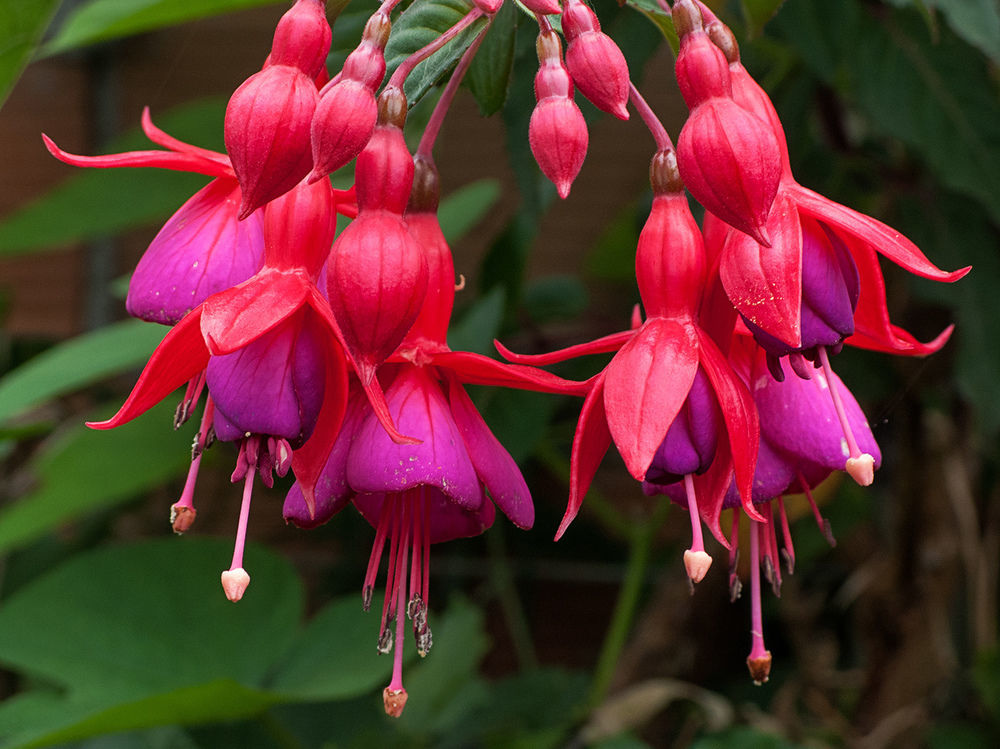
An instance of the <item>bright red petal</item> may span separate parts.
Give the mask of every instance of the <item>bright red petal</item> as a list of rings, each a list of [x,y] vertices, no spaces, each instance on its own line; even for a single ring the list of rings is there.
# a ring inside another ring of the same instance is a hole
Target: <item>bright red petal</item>
[[[631,337],[635,331],[629,330],[611,334],[587,343],[579,344],[555,351],[542,354],[530,355],[517,354],[511,351],[498,341],[494,340],[494,345],[502,356],[509,361],[522,364],[545,365],[558,363],[581,356],[613,352],[619,350]]]
[[[91,157],[72,154],[61,150],[46,134],[41,135],[46,147],[53,156],[63,162],[74,166],[100,168],[137,167],[151,167],[204,174],[213,177],[232,177],[232,171],[223,165],[191,154],[157,150],[135,151]]]
[[[799,346],[801,333],[801,228],[794,204],[781,192],[775,201],[767,225],[772,244],[768,249],[742,232],[731,232],[720,257],[719,276],[732,305],[748,319],[766,332],[793,347]]]
[[[860,281],[860,293],[855,315],[855,333],[844,341],[849,345],[899,355],[924,356],[939,350],[950,337],[953,326],[947,328],[929,343],[922,343],[909,333],[891,323],[886,303],[886,296],[884,280],[876,253],[860,240],[855,239],[847,245],[858,269]]]
[[[566,511],[555,536],[555,540],[559,540],[578,513],[584,498],[603,457],[611,445],[611,435],[608,429],[604,404],[604,380],[599,377],[583,404],[572,446],[569,497]]]
[[[732,369],[715,344],[704,332],[699,330],[700,363],[708,376],[719,403],[726,427],[737,487],[746,513],[755,520],[763,523],[763,518],[752,504],[752,487],[759,441],[759,424],[758,415],[750,392]],[[718,525],[718,513],[721,509],[721,504],[715,509],[714,525]],[[711,529],[714,524],[705,519]]]
[[[339,342],[330,337],[326,341],[324,399],[315,429],[307,442],[293,453],[292,468],[311,516],[315,515],[315,487],[330,452],[338,436],[344,416],[348,399],[348,377],[347,362]]]
[[[630,341],[618,352],[605,370],[605,392],[604,399],[609,429],[631,475],[637,480],[642,480],[668,430],[688,395],[698,367],[698,341],[694,326],[689,322],[663,318],[649,318]]]
[[[161,130],[153,124],[148,106],[143,109],[141,121],[143,131],[148,138],[156,144],[177,152],[199,157],[205,161],[217,164],[226,170],[229,177],[235,177],[228,157],[222,154],[186,143],[177,139]]]
[[[303,274],[273,271],[265,268],[255,276],[237,286],[209,297],[203,304],[202,331],[210,351],[214,355],[225,355],[244,347],[278,325],[302,307],[312,285]]]
[[[551,393],[583,396],[590,392],[591,386],[590,381],[578,382],[567,380],[542,370],[531,367],[503,363],[482,355],[469,352],[457,352],[447,351],[431,355],[431,364],[453,371],[463,383],[516,388]]]
[[[124,404],[112,418],[102,422],[88,422],[88,426],[95,429],[110,429],[126,423],[140,415],[161,401],[168,395],[204,370],[208,364],[209,354],[200,330],[201,307],[197,307],[170,330],[154,351]]]
[[[825,223],[832,228],[841,240],[846,241],[855,236],[893,262],[915,274],[935,281],[950,282],[958,280],[969,272],[971,266],[951,272],[943,271],[929,261],[916,245],[897,231],[875,219],[855,211],[795,183],[788,190],[801,211]]]

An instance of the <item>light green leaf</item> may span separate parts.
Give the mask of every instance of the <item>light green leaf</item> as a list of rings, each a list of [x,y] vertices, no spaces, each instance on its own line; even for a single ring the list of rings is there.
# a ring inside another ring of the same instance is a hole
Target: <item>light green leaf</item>
[[[59,0],[0,0],[0,33],[3,37],[0,41],[0,106],[2,106],[14,84],[27,64],[36,46],[59,4]]]
[[[135,421],[110,431],[90,430],[81,422],[53,438],[33,461],[30,470],[37,483],[37,488],[0,510],[0,553],[24,545],[83,515],[125,502],[181,473],[190,460],[190,430],[173,431],[171,427],[174,404],[166,401]]]
[[[91,0],[81,4],[70,14],[53,39],[44,46],[42,55],[51,55],[98,42],[105,41],[212,16],[264,5],[275,4],[280,0],[127,0]]]
[[[463,186],[442,200],[438,212],[438,219],[446,239],[450,244],[462,237],[482,219],[496,203],[500,194],[500,185],[497,180],[481,179]]]
[[[76,337],[49,349],[0,379],[0,422],[51,399],[84,387],[115,373],[142,365],[167,331],[166,327],[135,320],[128,320],[113,324],[99,330]]]
[[[928,18],[930,23],[934,23],[933,11],[939,11],[953,31],[988,56],[996,63],[1000,63],[1000,5],[994,0],[889,0],[898,7],[913,6]]]
[[[385,51],[387,67],[387,77],[391,75],[402,62],[447,31],[469,13],[473,6],[466,0],[424,0],[411,5],[393,24],[393,31]],[[485,18],[479,18],[454,39],[416,67],[407,78],[404,87],[409,106],[413,106],[451,69],[486,23]]]
[[[68,179],[50,192],[6,217],[0,225],[0,254],[15,254],[33,250],[56,249],[69,243],[108,235],[166,218],[197,190],[209,181],[205,176],[159,169],[80,169],[66,167]],[[162,118],[154,115],[158,126],[179,138],[210,147],[221,140],[222,125],[225,102],[219,98],[197,102],[177,109]],[[136,127],[126,136],[109,145],[106,152],[154,148]]]

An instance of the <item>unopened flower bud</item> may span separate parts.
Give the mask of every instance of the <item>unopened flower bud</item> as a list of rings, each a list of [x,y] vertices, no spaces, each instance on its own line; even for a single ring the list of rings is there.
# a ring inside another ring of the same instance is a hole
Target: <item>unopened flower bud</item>
[[[572,183],[582,167],[586,155],[589,139],[585,121],[581,112],[572,99],[573,85],[561,59],[561,47],[555,32],[543,32],[538,38],[536,46],[541,64],[535,79],[537,104],[529,121],[529,145],[542,172],[555,184],[558,193],[563,199],[568,196]]]
[[[562,16],[562,29],[569,43],[566,52],[566,66],[574,82],[583,94],[598,108],[622,120],[628,120],[627,104],[629,97],[629,71],[623,54],[615,42],[602,32],[597,17],[592,10],[579,0],[568,0]]]
[[[298,0],[291,9],[285,13],[279,21],[276,28],[269,61],[270,65],[287,65],[299,68],[310,78],[316,78],[325,67],[326,56],[329,52],[332,33],[325,14],[325,4],[323,0]]]
[[[561,8],[558,0],[521,0],[521,4],[530,11],[544,15],[551,15],[561,13]]]

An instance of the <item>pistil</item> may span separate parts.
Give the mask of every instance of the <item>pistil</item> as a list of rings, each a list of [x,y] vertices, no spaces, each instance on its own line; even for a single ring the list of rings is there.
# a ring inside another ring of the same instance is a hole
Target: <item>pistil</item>
[[[683,559],[688,576],[693,586],[704,578],[713,560],[705,550],[700,518],[693,481],[691,474],[687,474],[683,477],[692,529],[692,546],[684,552]]]
[[[833,373],[825,346],[818,346],[817,351],[837,416],[840,422],[849,451],[849,456],[846,461],[844,470],[861,486],[868,486],[874,481],[874,459],[872,455],[861,452],[847,417],[841,397],[833,382]]]
[[[763,529],[761,524],[751,519],[750,538],[751,557],[750,562],[751,588],[751,625],[752,645],[750,653],[747,658],[748,669],[755,684],[760,685],[768,680],[771,663],[771,655],[764,645],[761,598],[760,569],[760,535]]]

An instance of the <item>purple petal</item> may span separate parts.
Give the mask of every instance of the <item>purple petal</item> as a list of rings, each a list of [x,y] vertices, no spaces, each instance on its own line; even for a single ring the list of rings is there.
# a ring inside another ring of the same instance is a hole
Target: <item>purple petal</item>
[[[245,281],[261,268],[263,260],[263,235],[261,219],[256,214],[241,222],[237,221],[236,213],[240,202],[240,191],[235,179],[219,177],[197,192],[164,225],[140,260],[131,280],[126,305],[130,315],[154,322],[172,325],[209,296]]]
[[[302,445],[312,432],[322,406],[324,382],[323,368],[324,364],[322,334],[311,315],[304,310],[234,353],[210,358],[207,369],[206,382],[216,404],[218,436],[228,433],[226,421],[241,434],[251,433],[286,438],[294,448]]]
[[[449,393],[452,413],[479,478],[485,485],[495,503],[516,526],[523,529],[530,529],[534,522],[534,509],[529,490],[517,464],[489,429],[457,378],[451,377]]]
[[[364,421],[349,454],[347,468],[348,482],[359,493],[397,492],[422,485],[436,486],[454,502],[468,510],[478,510],[484,501],[485,495],[447,401],[438,382],[431,377],[426,368],[402,366],[385,395],[391,416],[400,432],[420,440],[420,444],[400,445],[393,442],[373,414]]]
[[[354,494],[347,481],[346,467],[348,455],[358,429],[364,419],[371,411],[364,393],[358,386],[351,390],[340,432],[317,480],[314,491],[315,505],[315,515],[310,514],[298,482],[293,485],[285,499],[283,513],[285,520],[303,528],[313,528],[325,523],[335,514],[345,507]]]
[[[429,506],[428,516],[430,520],[430,544],[439,543],[459,538],[473,537],[482,533],[493,524],[495,517],[495,508],[492,502],[482,502],[480,506],[474,510],[468,510],[455,503],[453,499],[434,486],[423,486],[424,498]],[[387,493],[366,493],[355,496],[353,502],[359,511],[372,526],[377,528],[383,502]]]
[[[831,470],[843,470],[849,452],[842,428],[833,405],[826,378],[821,370],[814,370],[811,379],[804,380],[792,374],[786,362],[781,361],[787,377],[780,383],[768,377],[760,377],[754,384],[754,399],[759,409],[761,433],[777,450],[788,454],[802,461],[803,466]],[[834,373],[833,384],[841,395],[848,421],[861,450],[870,454],[875,458],[876,467],[880,465],[881,454],[862,411],[853,396]]]
[[[647,472],[646,480],[652,484],[669,484],[680,479],[687,474],[699,474],[707,470],[715,455],[718,436],[722,427],[719,410],[714,393],[703,370],[699,367],[687,397],[679,413],[672,423]]]

